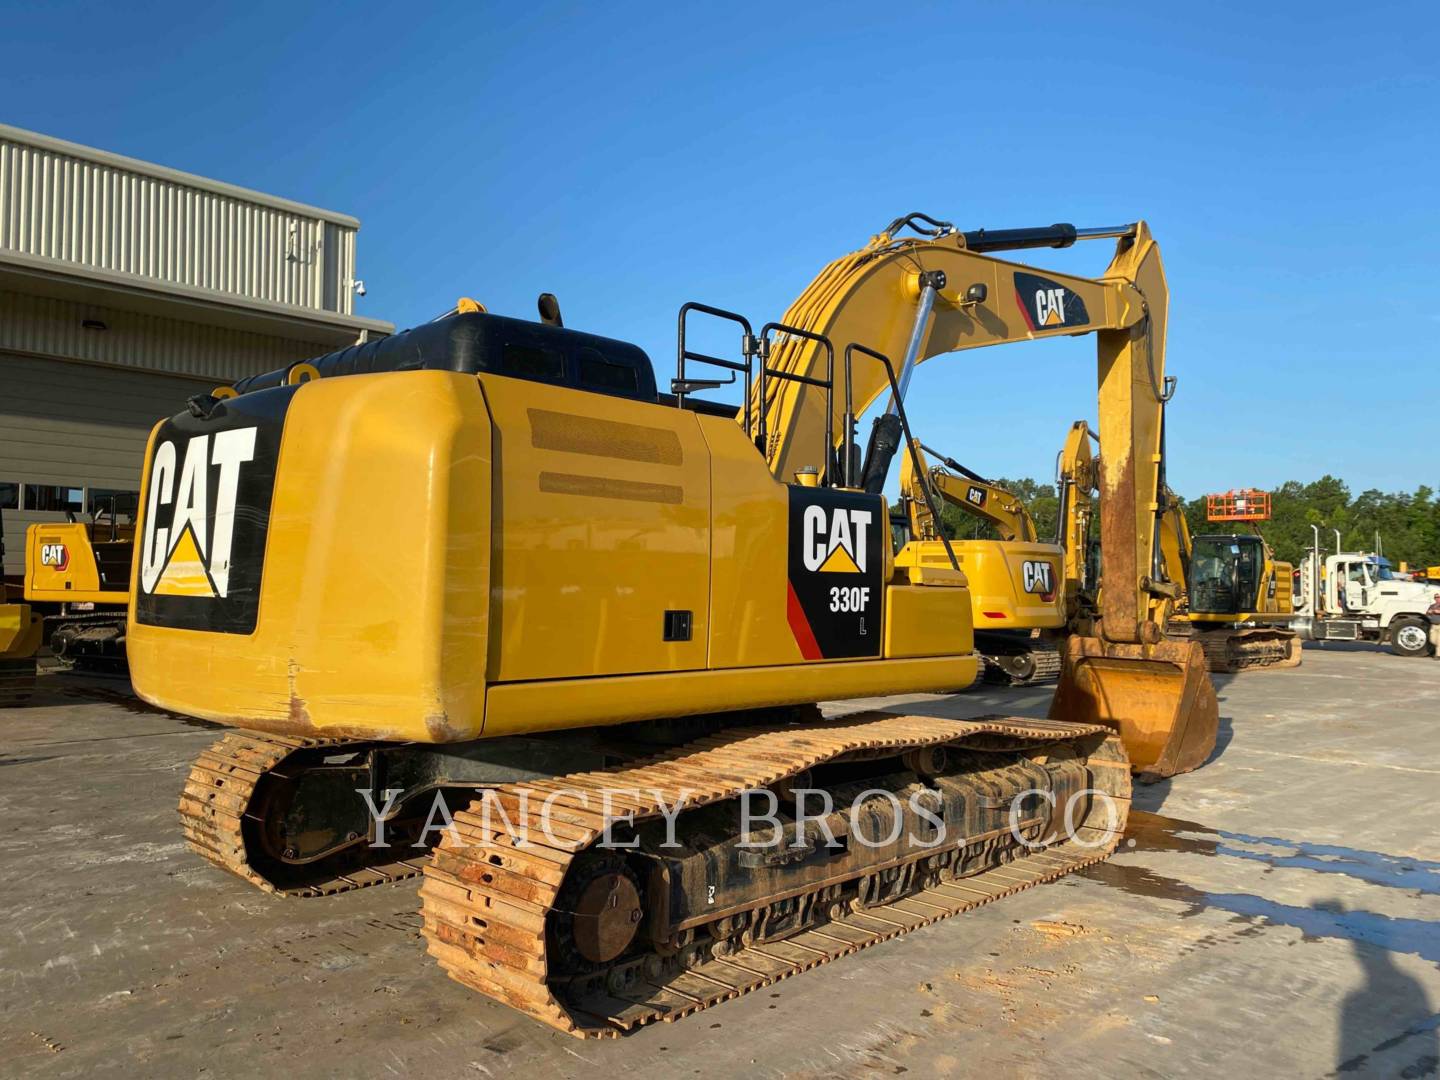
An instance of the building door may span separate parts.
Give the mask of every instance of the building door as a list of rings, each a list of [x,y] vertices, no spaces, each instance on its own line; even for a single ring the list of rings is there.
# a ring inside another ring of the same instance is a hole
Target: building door
[[[85,521],[97,505],[107,505],[113,495],[124,509],[126,493],[137,492],[147,437],[156,420],[182,410],[188,398],[211,388],[214,381],[123,370],[0,352],[0,484],[0,509],[5,531],[4,575],[14,580],[23,573],[25,528],[33,522],[63,521],[70,512]]]

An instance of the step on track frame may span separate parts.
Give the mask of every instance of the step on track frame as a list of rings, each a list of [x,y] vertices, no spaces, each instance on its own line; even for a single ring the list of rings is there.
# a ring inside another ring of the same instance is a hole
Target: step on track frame
[[[625,767],[499,787],[491,793],[506,814],[487,815],[478,802],[455,816],[455,831],[438,845],[426,867],[420,892],[427,948],[451,978],[577,1037],[616,1036],[657,1020],[672,1021],[913,930],[1101,861],[1113,851],[1123,831],[1131,794],[1129,764],[1118,737],[1104,727],[1003,716],[964,721],[872,713],[810,724],[731,730]],[[681,949],[679,963],[598,993],[588,979],[580,1001],[551,979],[547,924],[574,860],[600,839],[607,821],[582,795],[624,791],[621,812],[633,812],[637,821],[654,818],[684,795],[686,810],[737,798],[745,790],[776,785],[819,765],[858,755],[884,755],[937,746],[1002,748],[1043,758],[1052,746],[1087,739],[1096,745],[1086,759],[1095,787],[1111,798],[1103,815],[1097,799],[1075,834],[1091,847],[1067,841],[1014,858],[1021,846],[1004,847],[1005,837],[965,838],[958,849],[995,864],[969,876],[921,870],[923,854],[906,863],[918,887],[883,904],[829,908],[828,917],[791,937],[722,950],[701,944]],[[547,837],[537,807],[552,799]]]

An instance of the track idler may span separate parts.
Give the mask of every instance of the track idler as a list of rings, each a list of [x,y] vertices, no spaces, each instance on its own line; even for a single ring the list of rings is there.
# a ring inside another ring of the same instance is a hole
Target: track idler
[[[1060,651],[1052,642],[1039,640],[1026,640],[1023,644],[1007,641],[984,640],[977,634],[976,646],[982,657],[982,679],[987,683],[1014,686],[1025,686],[1059,677],[1062,665]]]
[[[1214,749],[1218,733],[1218,702],[1208,673],[1206,654],[1196,641],[1163,640],[1149,645],[1116,643],[1073,634],[1067,641],[1059,686],[1049,713],[1050,718],[1072,723],[1103,724],[1119,733],[1136,775],[1146,783],[1193,770],[1205,763]]]

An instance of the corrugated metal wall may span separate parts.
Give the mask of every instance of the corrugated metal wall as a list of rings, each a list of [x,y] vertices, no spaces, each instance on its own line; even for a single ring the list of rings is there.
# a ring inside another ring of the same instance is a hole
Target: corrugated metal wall
[[[244,198],[237,189],[136,162],[126,168],[123,159],[39,138],[0,126],[0,249],[143,278],[161,285],[183,286],[310,309],[352,314],[355,265],[354,220],[264,197]]]
[[[187,398],[205,389],[207,384],[175,376],[140,374],[89,365],[5,354],[0,349],[0,369],[4,372],[0,406],[0,485],[60,485],[90,492],[102,490],[138,491],[145,443],[152,425],[160,418],[182,410]],[[23,568],[25,527],[33,522],[65,520],[64,513],[5,508],[2,515],[5,534],[5,573],[18,576]]]
[[[171,372],[225,383],[330,351],[332,346],[183,321],[143,313],[114,310],[99,305],[0,291],[0,350],[90,361],[129,369]],[[5,387],[10,373],[0,361],[0,388]],[[84,327],[86,321],[103,324],[104,329]],[[5,393],[0,389],[0,407]]]

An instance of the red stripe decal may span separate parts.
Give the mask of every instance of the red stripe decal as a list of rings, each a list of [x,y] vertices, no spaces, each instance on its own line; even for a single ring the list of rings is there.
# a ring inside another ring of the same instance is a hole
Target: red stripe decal
[[[1028,312],[1028,308],[1017,286],[1015,293],[1017,304],[1027,327],[1030,331],[1034,332],[1036,328]]]
[[[787,618],[795,640],[805,660],[821,660],[822,655],[802,606],[792,584],[787,581]]]

